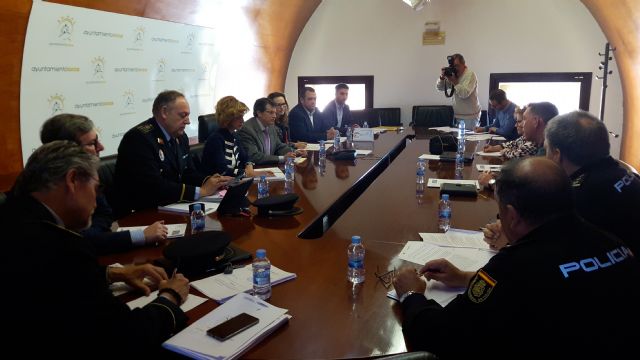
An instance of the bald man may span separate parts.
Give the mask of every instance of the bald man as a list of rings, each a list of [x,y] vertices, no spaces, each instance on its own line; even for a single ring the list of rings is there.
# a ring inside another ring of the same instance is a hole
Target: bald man
[[[640,266],[628,248],[616,239],[581,220],[574,214],[570,184],[563,170],[551,161],[540,156],[507,162],[497,180],[496,191],[503,228],[511,245],[502,249],[483,267],[476,272],[462,271],[444,259],[428,261],[421,269],[408,268],[401,270],[393,283],[402,304],[403,329],[408,349],[429,351],[443,358],[476,358],[481,351],[482,357],[500,358],[546,357],[553,348],[553,355],[574,358],[602,356],[617,358],[634,348],[637,330],[633,330],[640,318],[640,290],[636,285],[640,279]],[[466,291],[444,307],[425,297],[426,284],[421,275],[430,281],[437,280],[451,287],[467,287]]]

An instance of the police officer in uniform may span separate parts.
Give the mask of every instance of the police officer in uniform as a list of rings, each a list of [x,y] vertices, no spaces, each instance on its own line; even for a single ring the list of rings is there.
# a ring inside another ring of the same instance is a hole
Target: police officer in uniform
[[[512,160],[504,166],[497,182],[496,192],[503,229],[511,245],[502,249],[482,268],[475,273],[462,271],[444,259],[429,260],[420,270],[405,267],[394,280],[394,286],[402,304],[403,330],[409,350],[428,350],[442,358],[533,358],[568,356],[581,359],[598,357],[617,358],[632,351],[636,341],[636,327],[640,318],[640,292],[637,285],[640,278],[640,266],[629,249],[616,239],[583,221],[574,214],[569,181],[562,169],[547,159],[540,157]],[[420,275],[431,281],[436,280],[453,287],[467,287],[466,291],[444,307],[424,296],[426,285]]]
[[[547,126],[545,133],[546,156],[561,166],[571,179],[577,213],[588,221],[617,236],[638,256],[640,252],[640,237],[637,229],[640,222],[640,177],[622,165],[610,156],[610,146],[608,130],[602,121],[586,111],[576,111],[555,117]]]
[[[184,131],[189,122],[190,109],[187,100],[180,92],[169,90],[159,94],[153,102],[153,117],[130,129],[124,136],[119,146],[116,165],[115,184],[118,196],[117,207],[121,215],[129,211],[155,207],[185,200],[194,201],[201,197],[210,195],[226,184],[232,178],[221,176],[206,176],[197,171],[191,157],[188,137]]]

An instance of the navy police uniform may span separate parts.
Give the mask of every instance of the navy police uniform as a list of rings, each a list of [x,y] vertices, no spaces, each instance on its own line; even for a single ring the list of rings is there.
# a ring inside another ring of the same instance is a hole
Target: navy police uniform
[[[21,229],[10,241],[3,242],[3,251],[7,255],[1,263],[2,272],[5,276],[3,283],[15,301],[5,302],[6,309],[3,324],[8,330],[6,344],[15,344],[33,340],[33,346],[23,349],[33,358],[63,355],[67,358],[93,357],[104,358],[151,356],[160,349],[161,343],[186,325],[186,316],[178,306],[160,296],[146,306],[132,310],[124,303],[112,295],[107,283],[105,267],[99,265],[88,242],[80,235],[57,225],[54,216],[43,204],[30,196],[11,198],[0,212],[1,226]]]
[[[548,222],[532,231],[513,245],[502,249],[471,280],[465,293],[459,295],[444,308],[433,300],[428,300],[420,294],[409,295],[403,302],[403,330],[409,348],[413,350],[427,350],[443,358],[477,359],[482,358],[555,358],[561,354],[580,359],[606,354],[606,358],[616,358],[635,346],[640,309],[640,266],[626,246],[614,238],[573,215],[567,215]]]
[[[583,218],[620,238],[636,255],[640,257],[640,237],[637,230],[640,220],[640,177],[624,168],[614,159],[609,156],[582,167],[571,175],[572,185],[576,209]]]
[[[150,118],[131,129],[125,134],[119,146],[116,165],[115,182],[117,197],[116,207],[120,216],[131,210],[138,210],[148,208],[155,208],[159,205],[164,205],[184,200],[195,201],[195,188],[202,185],[207,178],[196,170],[190,152],[188,136],[184,134],[175,140],[175,145],[167,141],[162,130],[154,118]]]

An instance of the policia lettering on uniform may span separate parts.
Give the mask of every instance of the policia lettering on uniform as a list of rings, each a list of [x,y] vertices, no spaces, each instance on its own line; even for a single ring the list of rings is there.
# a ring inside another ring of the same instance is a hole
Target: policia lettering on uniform
[[[583,259],[576,262],[571,262],[559,265],[560,270],[565,278],[569,278],[570,272],[576,271],[581,269],[586,272],[589,272],[605,268],[621,262],[631,255],[633,256],[630,250],[626,246],[622,246],[608,252],[602,257],[606,260],[602,260],[596,256]]]

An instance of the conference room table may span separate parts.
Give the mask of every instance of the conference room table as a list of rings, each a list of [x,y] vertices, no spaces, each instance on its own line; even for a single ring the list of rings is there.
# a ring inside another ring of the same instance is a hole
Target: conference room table
[[[326,166],[319,166],[317,152],[311,153],[309,159],[296,166],[294,192],[300,197],[295,206],[303,208],[303,213],[288,217],[219,217],[215,212],[207,216],[206,230],[222,230],[231,235],[233,245],[254,254],[257,249],[265,248],[272,265],[296,274],[297,278],[274,286],[269,302],[275,306],[287,309],[292,318],[284,325],[245,353],[243,358],[359,358],[407,352],[401,328],[401,316],[399,304],[385,295],[393,288],[380,281],[376,275],[405,266],[419,267],[419,265],[400,260],[398,256],[406,242],[420,240],[419,232],[438,232],[438,215],[439,188],[425,188],[421,197],[416,193],[416,163],[419,155],[428,153],[428,140],[421,138],[419,130],[389,131],[376,136],[372,153],[354,161],[326,161]],[[491,192],[483,190],[477,198],[451,198],[452,214],[451,227],[475,230],[496,218],[497,205]],[[347,249],[352,235],[360,235],[366,250],[365,264],[366,278],[363,284],[354,285],[347,281]],[[140,248],[125,253],[100,257],[101,263],[146,263],[162,257],[162,246]],[[118,222],[120,226],[144,225],[163,218],[166,223],[188,223],[188,217],[154,210],[132,213]],[[454,178],[456,164],[430,160],[424,178]],[[191,323],[215,309],[219,304],[210,299],[187,313]],[[476,163],[498,163],[498,159],[477,157],[463,169],[463,179],[477,179]],[[271,182],[271,194],[284,192],[284,182]],[[254,184],[247,195],[250,200],[257,198]],[[481,144],[468,142],[467,147],[479,148]],[[202,296],[196,289],[191,293]]]

